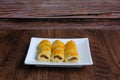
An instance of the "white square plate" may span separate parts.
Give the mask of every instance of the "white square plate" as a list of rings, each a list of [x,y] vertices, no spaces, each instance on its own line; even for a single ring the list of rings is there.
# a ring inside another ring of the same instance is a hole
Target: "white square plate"
[[[34,65],[42,67],[80,67],[86,65],[92,65],[93,63],[92,59],[89,45],[89,41],[88,38],[72,38],[66,39],[52,38],[40,38],[32,37],[30,43],[29,50],[28,48],[27,57],[26,55],[25,62],[23,62],[27,65]],[[60,40],[65,43],[70,40],[76,41],[75,42],[77,46],[79,57],[80,58],[78,62],[76,63],[68,63],[64,62],[60,63],[50,62],[45,62],[37,61],[36,57],[37,55],[37,48],[39,43],[43,40],[46,39],[52,42],[56,40]]]

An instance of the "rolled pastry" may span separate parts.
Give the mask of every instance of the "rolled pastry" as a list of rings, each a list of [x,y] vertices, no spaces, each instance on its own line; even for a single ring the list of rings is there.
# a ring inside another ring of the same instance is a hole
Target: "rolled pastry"
[[[64,43],[58,40],[55,40],[52,45],[52,49],[51,60],[54,62],[63,62],[64,58]]]
[[[50,41],[47,40],[43,40],[39,43],[38,50],[37,60],[42,61],[50,61],[51,49],[52,45]]]
[[[77,62],[79,58],[78,55],[77,49],[76,45],[74,41],[71,40],[67,42],[65,46],[65,62]]]

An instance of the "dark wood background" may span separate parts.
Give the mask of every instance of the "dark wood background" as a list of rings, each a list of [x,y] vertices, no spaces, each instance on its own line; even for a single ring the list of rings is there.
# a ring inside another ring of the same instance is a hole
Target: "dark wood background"
[[[99,19],[86,18],[88,19],[83,18],[75,19],[76,18],[72,19],[74,18],[69,19],[71,18],[67,19],[62,18],[60,19],[61,18],[52,19],[54,18],[50,19],[27,19],[29,18],[25,19],[27,18],[22,19],[18,18],[17,20],[17,18],[15,19],[11,18],[13,19],[0,19],[0,28],[3,29],[95,29],[110,30],[120,30],[120,20],[119,18],[115,19],[117,18],[113,19],[114,18],[109,19],[105,18]]]
[[[3,17],[6,18],[49,18],[47,17],[52,18],[50,17],[54,18],[57,17],[62,18],[60,17],[67,18],[71,17],[74,18],[120,18],[120,0],[33,0],[35,1],[31,0],[0,0],[0,17],[3,18]]]
[[[0,80],[120,80],[120,4],[120,0],[85,0],[33,0],[0,0]],[[90,45],[91,53],[93,59],[93,63],[95,63],[91,66],[85,66],[81,68],[48,68],[50,67],[43,68],[32,66],[30,66],[24,65],[24,61],[26,56],[30,41],[31,36],[32,37],[36,37],[59,38],[79,38],[88,37],[90,41]]]

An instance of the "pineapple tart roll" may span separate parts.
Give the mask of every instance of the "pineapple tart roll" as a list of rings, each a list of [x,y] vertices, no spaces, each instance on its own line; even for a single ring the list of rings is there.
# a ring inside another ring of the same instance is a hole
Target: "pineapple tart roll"
[[[79,58],[78,56],[77,47],[74,41],[71,40],[69,41],[65,44],[65,62],[77,62]]]
[[[46,62],[50,61],[51,49],[52,45],[50,41],[48,40],[43,40],[39,43],[38,50],[37,60],[42,61],[48,61]]]
[[[64,43],[58,40],[55,40],[52,45],[52,49],[51,60],[54,62],[63,62],[64,58]]]

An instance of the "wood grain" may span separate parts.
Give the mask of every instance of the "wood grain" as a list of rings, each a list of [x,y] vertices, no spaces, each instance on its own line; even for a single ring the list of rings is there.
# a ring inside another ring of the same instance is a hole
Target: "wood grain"
[[[110,30],[110,29],[113,30],[111,29],[116,30],[120,30],[120,19],[1,19],[0,22],[0,29],[95,29]]]
[[[120,1],[118,0],[87,0],[89,1],[83,0],[34,0],[36,1],[30,0],[0,0],[0,18],[120,18]]]
[[[119,44],[120,38],[120,30],[99,30],[93,29],[95,30],[89,29],[51,29],[48,28],[44,29],[38,29],[40,30],[34,29],[10,29],[12,30],[6,29],[0,29],[0,74],[0,79],[3,80],[48,80],[119,80],[120,78],[120,53],[119,55],[120,49],[120,42]],[[28,48],[31,36],[32,38],[33,36],[35,37],[39,37],[58,38],[75,38],[88,37],[90,41],[90,44],[92,56],[94,64],[94,65],[81,68],[41,68],[33,66],[28,66],[24,65],[24,61]]]

